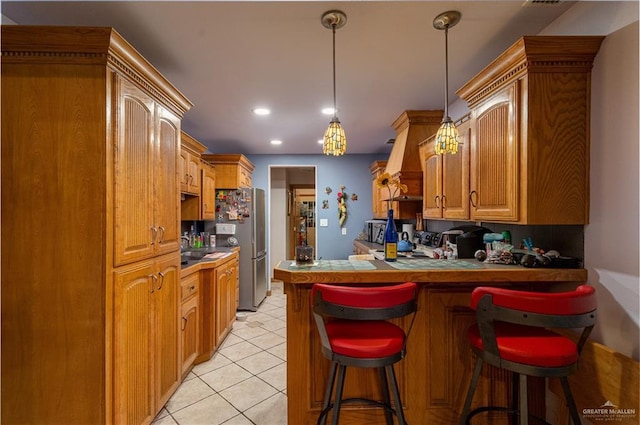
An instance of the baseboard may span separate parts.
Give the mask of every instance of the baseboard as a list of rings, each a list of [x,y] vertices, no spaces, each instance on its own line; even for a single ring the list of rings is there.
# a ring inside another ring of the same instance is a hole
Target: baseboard
[[[596,342],[587,341],[580,357],[578,371],[569,377],[570,386],[575,399],[578,412],[583,419],[583,424],[608,422],[625,425],[637,425],[640,421],[639,401],[640,373],[640,365],[637,361]],[[556,397],[556,410],[552,423],[560,425],[569,425],[569,414],[564,401],[565,397],[558,379],[548,379],[550,397]]]

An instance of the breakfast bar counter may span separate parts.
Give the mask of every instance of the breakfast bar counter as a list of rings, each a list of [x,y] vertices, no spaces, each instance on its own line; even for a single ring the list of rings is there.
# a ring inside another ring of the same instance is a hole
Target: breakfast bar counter
[[[472,260],[407,259],[391,263],[379,260],[317,260],[313,264],[297,266],[293,261],[282,261],[274,269],[274,278],[284,282],[284,290],[287,296],[287,371],[288,424],[307,425],[315,424],[321,408],[330,362],[323,357],[311,309],[310,290],[314,283],[357,285],[414,282],[419,284],[418,309],[408,341],[406,357],[395,366],[408,424],[452,425],[458,421],[473,369],[473,355],[465,337],[467,328],[475,321],[475,313],[469,308],[470,294],[476,286],[500,286],[539,291],[555,291],[571,289],[587,281],[587,271],[583,269],[525,268],[521,266],[488,264]],[[474,400],[474,405],[505,404],[510,392],[510,377],[496,369],[486,366]],[[381,400],[379,390],[378,375],[369,370],[349,368],[347,373],[344,398],[358,397]],[[347,424],[384,424],[384,416],[381,409],[361,404],[346,404],[341,409],[340,422]],[[531,380],[530,407],[531,414],[544,417],[544,382]],[[398,321],[405,329],[409,328],[410,316]]]

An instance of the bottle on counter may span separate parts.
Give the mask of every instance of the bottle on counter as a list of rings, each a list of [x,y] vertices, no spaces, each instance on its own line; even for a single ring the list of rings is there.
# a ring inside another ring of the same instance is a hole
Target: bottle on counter
[[[391,262],[397,260],[397,251],[398,233],[394,222],[393,215],[393,210],[389,208],[388,213],[388,218],[384,238],[384,247],[385,261],[389,261]]]

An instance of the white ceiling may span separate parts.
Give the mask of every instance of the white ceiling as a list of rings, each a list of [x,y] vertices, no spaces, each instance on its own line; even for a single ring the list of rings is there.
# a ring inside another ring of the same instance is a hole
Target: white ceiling
[[[321,146],[317,144],[331,118],[320,114],[320,109],[332,105],[332,32],[321,25],[320,16],[328,10],[339,9],[347,14],[347,25],[336,33],[336,69],[338,114],[348,137],[348,153],[387,153],[391,148],[387,140],[396,136],[390,124],[406,109],[442,109],[444,105],[444,33],[433,28],[433,19],[444,10],[459,10],[462,14],[461,23],[449,30],[449,101],[456,102],[455,91],[521,36],[537,34],[574,4],[566,1],[554,4],[532,5],[523,1],[359,1],[353,2],[185,1],[35,2],[3,0],[0,5],[3,16],[18,24],[112,26],[195,104],[183,119],[183,129],[216,153],[275,154],[321,154]],[[257,106],[268,106],[273,113],[265,117],[255,116],[251,109]],[[270,139],[281,139],[281,146],[269,145]]]

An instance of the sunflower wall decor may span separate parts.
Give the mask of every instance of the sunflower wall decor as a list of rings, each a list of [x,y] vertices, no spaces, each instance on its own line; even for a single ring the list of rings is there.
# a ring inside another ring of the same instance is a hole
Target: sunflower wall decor
[[[390,210],[392,201],[391,200],[399,193],[405,193],[409,190],[406,184],[401,183],[400,179],[393,179],[391,175],[385,172],[376,179],[376,183],[378,188],[386,188],[389,193],[389,197],[387,201],[387,209]]]

